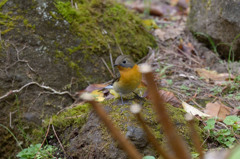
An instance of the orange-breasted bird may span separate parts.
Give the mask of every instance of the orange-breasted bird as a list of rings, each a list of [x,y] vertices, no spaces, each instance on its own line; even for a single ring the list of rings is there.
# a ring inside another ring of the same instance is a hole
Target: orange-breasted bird
[[[137,64],[135,64],[133,60],[127,55],[122,55],[118,56],[115,62],[115,65],[113,66],[117,66],[118,70],[119,70],[120,76],[113,84],[113,88],[116,92],[120,94],[122,102],[123,105],[123,102],[122,95],[125,95],[130,93],[134,91],[141,83],[142,78],[142,74],[139,72],[139,68]]]

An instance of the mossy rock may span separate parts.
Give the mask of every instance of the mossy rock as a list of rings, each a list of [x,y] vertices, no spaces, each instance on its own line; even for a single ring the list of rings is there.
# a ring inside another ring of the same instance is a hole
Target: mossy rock
[[[78,41],[76,45],[66,48],[64,52],[57,50],[56,53],[56,57],[66,60],[70,67],[78,71],[80,77],[83,77],[90,82],[99,82],[103,79],[106,79],[106,75],[110,76],[99,57],[105,58],[110,68],[109,52],[112,53],[114,59],[121,54],[122,49],[123,53],[131,55],[136,60],[145,55],[148,51],[148,47],[156,47],[153,36],[149,34],[145,27],[144,29],[141,19],[120,4],[110,0],[80,0],[74,1],[74,8],[70,1],[64,1],[58,0],[55,5],[62,17],[52,16],[58,19],[64,18],[70,25],[71,32],[77,35]]]
[[[105,82],[111,79],[110,75],[102,62],[101,57],[110,65],[109,52],[111,51],[114,59],[120,54],[119,45],[125,54],[130,54],[135,60],[144,56],[148,51],[148,47],[155,47],[155,42],[153,36],[142,26],[140,18],[120,4],[110,0],[74,0],[73,8],[68,0],[56,0],[52,1],[46,0],[0,0],[0,28],[1,32],[0,51],[0,96],[2,96],[11,90],[16,90],[30,82],[34,81],[59,91],[67,91],[74,93],[84,88],[91,83]],[[50,117],[67,106],[71,105],[74,101],[69,95],[58,95],[48,90],[39,87],[35,85],[30,85],[18,93],[9,96],[0,101],[0,119],[5,126],[9,125],[8,115],[14,111],[11,131],[23,142],[22,147],[28,146],[25,131],[29,134],[41,134],[40,128],[43,120],[47,117]],[[10,132],[6,130],[1,130],[0,137],[5,139],[0,145],[7,143],[11,143],[9,147],[0,152],[0,158],[14,158],[16,153],[21,150],[16,147],[14,138],[10,136],[6,138],[3,137]],[[34,136],[31,140],[35,140]],[[21,61],[18,61],[18,56]]]
[[[112,138],[109,132],[99,119],[97,115],[91,110],[86,122],[82,127],[82,123],[78,128],[78,124],[72,124],[71,126],[63,127],[59,125],[57,131],[62,133],[62,140],[65,144],[67,151],[68,155],[78,159],[90,158],[96,156],[99,158],[106,158],[110,159],[115,158],[124,159],[128,157],[122,150],[118,145]],[[109,116],[114,123],[122,132],[126,137],[128,137],[143,155],[150,155],[157,156],[152,148],[148,142],[144,133],[133,114],[129,110],[129,104],[122,105],[118,105],[119,102],[116,99],[103,102],[104,109],[108,112]],[[169,114],[177,130],[179,135],[182,136],[187,144],[190,151],[194,151],[190,137],[188,128],[186,122],[184,118],[185,113],[184,109],[176,108],[170,105],[166,105]],[[169,148],[166,142],[166,138],[164,137],[162,128],[156,120],[156,117],[151,104],[147,101],[142,104],[142,113],[148,125],[152,130],[155,136],[161,144],[169,152]],[[198,123],[196,120],[196,126],[197,130],[200,135],[202,134],[202,130],[198,127]],[[139,102],[139,101],[128,100],[128,103]],[[62,122],[62,125],[65,125],[65,122]]]

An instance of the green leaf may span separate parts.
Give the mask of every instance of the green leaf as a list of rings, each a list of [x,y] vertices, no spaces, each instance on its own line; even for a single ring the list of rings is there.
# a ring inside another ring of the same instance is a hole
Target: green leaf
[[[216,121],[215,118],[210,118],[212,119],[208,119],[207,122],[206,120],[207,126],[204,127],[205,130],[209,130],[214,129]]]
[[[221,129],[220,131],[219,129],[219,134],[222,135],[226,136],[231,135],[231,131],[228,129]]]
[[[240,121],[240,118],[237,116],[233,115],[231,116],[227,116],[224,120],[223,122],[227,125],[233,125],[237,122]]]

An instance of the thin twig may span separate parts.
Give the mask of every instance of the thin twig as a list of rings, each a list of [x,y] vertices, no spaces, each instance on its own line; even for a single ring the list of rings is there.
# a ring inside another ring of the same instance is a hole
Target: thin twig
[[[195,105],[196,103],[196,107],[197,106],[202,109],[203,109],[203,107],[197,103],[194,99],[191,99],[191,100]]]
[[[52,123],[52,119],[50,119],[48,126],[47,131],[45,135],[45,137],[39,149],[34,158],[35,159],[36,159],[37,155],[41,149],[46,140],[47,137],[49,132],[51,123]]]
[[[104,59],[102,57],[101,59],[102,61],[106,67],[113,78],[115,78],[115,76],[111,70],[108,66]]]
[[[30,66],[28,61],[26,60],[24,60],[20,59],[20,53],[27,47],[26,44],[23,46],[24,47],[19,50],[15,45],[16,44],[10,44],[15,48],[16,52],[17,61],[16,61],[5,68],[6,73],[7,71],[7,70],[15,65],[19,62],[26,63],[28,67],[31,71],[35,73],[36,71]]]
[[[50,91],[54,94],[61,95],[66,95],[64,94],[69,95],[73,100],[74,98],[71,94],[71,93],[67,91],[61,92],[57,91],[54,89],[48,86],[42,85],[36,82],[30,82],[26,84],[19,89],[15,90],[11,90],[2,96],[0,98],[1,101],[3,99],[14,93],[18,93],[20,92],[25,88],[31,85],[35,85],[39,86],[39,87]]]
[[[9,123],[10,121],[9,125],[12,129],[13,128],[12,123],[12,114],[16,113],[17,111],[17,110],[13,112],[10,112],[9,117],[9,121],[10,119]]]
[[[118,47],[120,51],[121,55],[124,55],[122,50],[118,42],[117,41],[116,37],[114,35],[114,38]]]
[[[115,71],[114,66],[113,59],[111,51],[111,48],[109,44],[108,43],[109,52],[109,56],[112,68],[112,71],[115,76]]]
[[[75,6],[76,10],[78,10],[78,6],[76,2],[75,1]]]
[[[67,155],[66,151],[65,151],[63,146],[57,134],[53,125],[52,123],[52,128],[56,138],[57,138],[58,142],[59,142],[60,146],[62,149],[65,155]]]
[[[198,62],[198,61],[191,57],[189,56],[191,55],[189,55],[183,51],[179,48],[175,46],[174,45],[175,49],[176,49],[182,53],[184,56],[185,54],[185,58],[186,57],[191,61],[193,61],[201,66],[202,66],[202,63]],[[196,55],[195,58],[198,58]],[[199,58],[198,60],[200,60]]]

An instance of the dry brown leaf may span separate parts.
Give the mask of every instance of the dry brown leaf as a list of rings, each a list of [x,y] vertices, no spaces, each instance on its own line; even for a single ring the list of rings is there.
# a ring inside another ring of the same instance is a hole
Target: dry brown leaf
[[[240,109],[236,108],[234,108],[231,112],[230,116],[231,115],[235,115],[240,116]]]
[[[226,117],[226,116],[230,115],[230,113],[232,110],[232,108],[226,106],[219,101],[212,103],[208,103],[206,106],[205,110],[204,111],[205,113],[210,115],[212,117],[218,117],[221,121],[225,119]]]
[[[163,41],[171,39],[175,39],[179,37],[183,32],[185,28],[185,22],[186,18],[183,18],[181,22],[176,25],[167,25],[166,27],[159,29],[155,29],[154,34],[158,37],[159,37],[160,40]]]
[[[165,35],[166,33],[161,29],[156,29],[154,32],[155,35],[162,41],[167,40],[165,39]]]
[[[194,48],[192,44],[190,43],[185,43],[181,41],[180,42],[178,46],[179,51],[177,52],[182,53],[183,52],[187,54],[187,55],[191,55],[194,51]]]
[[[137,2],[135,3],[129,4],[125,4],[126,6],[139,12],[142,13],[146,10],[149,9],[150,15],[157,16],[161,17],[165,15],[172,15],[176,13],[177,12],[177,8],[174,6],[169,5],[165,4],[162,4],[160,5],[156,3],[152,3],[150,7],[150,9],[148,5],[143,5],[145,4]]]
[[[161,7],[157,6],[155,6],[151,5],[149,9],[150,13],[150,15],[158,16],[162,17],[160,16],[163,16],[163,9]],[[148,7],[143,4],[136,4],[136,3],[133,5],[129,7],[141,13],[143,13]]]
[[[234,79],[235,77],[233,75],[226,73],[220,73],[220,74],[215,71],[207,70],[202,68],[199,68],[195,69],[195,70],[199,76],[205,79],[208,83],[212,81],[216,84],[222,84],[227,81],[230,80]]]
[[[181,105],[181,101],[177,98],[175,96],[172,92],[167,91],[163,90],[160,90],[159,93],[159,95],[163,98],[165,102],[170,104],[175,107],[182,107]],[[150,99],[148,92],[149,91],[145,91],[143,97],[149,99]]]
[[[177,98],[176,97],[173,93],[168,91],[162,90],[160,90],[159,93],[163,98],[165,102],[170,104],[175,107],[183,107],[181,105],[181,101]]]

